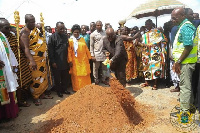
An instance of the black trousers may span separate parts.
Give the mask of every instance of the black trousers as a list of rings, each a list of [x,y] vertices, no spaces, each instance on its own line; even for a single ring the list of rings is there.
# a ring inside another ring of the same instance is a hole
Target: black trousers
[[[69,73],[69,69],[61,70],[59,70],[54,68],[52,69],[53,71],[54,77],[55,87],[57,92],[60,92],[67,91],[67,89],[69,86],[70,77]]]
[[[116,77],[119,81],[125,88],[126,84],[126,72],[125,74],[126,64],[128,62],[122,61],[119,63],[114,64],[113,68],[111,65],[111,70],[115,72],[115,75]]]
[[[91,73],[90,74],[92,84],[94,82],[93,69],[93,61],[89,60],[91,61],[88,63],[90,63],[90,67]]]

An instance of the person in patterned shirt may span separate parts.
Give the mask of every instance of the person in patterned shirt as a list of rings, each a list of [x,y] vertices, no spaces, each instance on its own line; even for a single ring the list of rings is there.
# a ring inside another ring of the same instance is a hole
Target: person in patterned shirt
[[[41,34],[39,30],[35,26],[35,17],[31,14],[26,14],[25,16],[25,20],[26,26],[21,30],[20,35],[20,39],[23,46],[24,44],[25,49],[25,53],[30,63],[29,64],[30,68],[32,72],[31,72],[33,80],[33,82],[30,87],[32,95],[33,95],[35,105],[38,106],[42,104],[40,98],[43,99],[52,99],[53,97],[46,95],[43,94],[47,88],[48,86],[47,70],[46,59],[46,53],[47,47],[45,42],[44,44],[44,39]]]

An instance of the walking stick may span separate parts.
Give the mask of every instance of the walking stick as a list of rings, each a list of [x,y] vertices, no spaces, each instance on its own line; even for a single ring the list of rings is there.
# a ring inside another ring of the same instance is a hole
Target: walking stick
[[[44,43],[46,43],[46,39],[45,32],[44,23],[43,19],[44,21],[43,15],[44,14],[40,13],[40,19],[42,26],[43,35],[44,39],[44,41],[43,39]],[[49,74],[50,82],[51,86],[53,83],[52,82],[51,71],[49,63],[48,54],[48,49],[46,44],[46,48],[47,58],[46,56],[48,68]]]
[[[22,84],[21,71],[21,61],[20,56],[21,58],[20,53],[20,49],[19,36],[19,25],[20,19],[19,12],[17,11],[14,12],[14,17],[16,26],[17,38],[18,50],[18,54],[19,62],[18,61],[19,65],[20,81],[20,86],[22,89]]]

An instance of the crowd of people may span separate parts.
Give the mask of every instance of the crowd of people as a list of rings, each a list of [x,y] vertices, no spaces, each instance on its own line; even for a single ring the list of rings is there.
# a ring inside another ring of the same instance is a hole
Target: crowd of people
[[[19,111],[19,107],[29,107],[31,104],[26,101],[30,94],[33,99],[33,103],[37,106],[42,105],[41,99],[52,99],[51,92],[52,90],[57,92],[58,97],[63,97],[63,94],[69,95],[73,92],[69,91],[70,85],[75,92],[89,84],[101,85],[101,83],[109,86],[109,81],[110,73],[113,72],[121,84],[125,87],[133,83],[132,81],[142,82],[140,87],[146,87],[150,85],[153,80],[152,90],[158,90],[158,80],[163,79],[168,87],[172,82],[175,87],[171,92],[180,92],[180,100],[181,110],[185,111],[190,110],[190,104],[194,104],[200,111],[200,80],[199,76],[200,58],[200,21],[197,13],[193,13],[192,9],[186,8],[177,8],[172,11],[171,20],[165,23],[163,27],[157,28],[151,19],[146,20],[145,25],[139,28],[136,26],[129,28],[125,26],[121,26],[115,31],[110,23],[105,23],[105,30],[103,30],[103,24],[101,21],[91,22],[90,26],[74,24],[69,32],[64,23],[60,21],[56,23],[55,32],[53,34],[50,26],[44,26],[40,23],[36,24],[34,15],[28,14],[25,15],[25,21],[26,25],[20,30],[19,37],[19,43],[17,38],[17,33],[11,30],[10,23],[4,18],[0,18],[0,81],[0,120],[5,119],[16,118]],[[18,50],[18,42],[20,47]],[[108,61],[106,65],[104,61]]]

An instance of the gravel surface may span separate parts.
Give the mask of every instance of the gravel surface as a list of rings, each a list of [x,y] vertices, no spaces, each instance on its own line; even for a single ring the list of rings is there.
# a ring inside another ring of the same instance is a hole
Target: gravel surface
[[[139,114],[142,117],[143,121],[141,119],[138,124],[133,124],[134,128],[130,129],[130,123],[125,120],[124,121],[128,125],[124,125],[121,131],[125,132],[152,133],[174,133],[179,132],[176,127],[172,126],[170,119],[170,114],[172,110],[179,102],[177,101],[178,97],[178,93],[172,93],[168,91],[174,87],[168,88],[163,87],[161,82],[158,90],[151,90],[151,87],[146,87],[142,88],[136,83],[132,83],[132,85],[125,88],[130,91],[135,100],[134,108]],[[19,115],[16,119],[11,120],[7,122],[0,123],[0,133],[37,133],[43,129],[45,129],[44,127],[50,123],[57,123],[57,126],[62,125],[65,118],[60,117],[60,119],[56,119],[57,115],[51,111],[56,112],[55,108],[57,108],[57,112],[61,111],[66,111],[66,115],[68,110],[63,110],[62,101],[67,101],[70,105],[70,98],[72,99],[77,93],[69,96],[65,94],[63,98],[58,97],[55,92],[51,92],[55,99],[46,99],[42,100],[43,105],[39,106],[35,106],[34,104],[27,108],[21,108]],[[200,133],[200,127],[195,124],[196,128],[191,133]],[[76,130],[70,130],[70,132],[83,132],[83,130],[77,130],[82,128],[76,128]],[[75,123],[69,123],[75,127],[82,126]],[[199,115],[195,115],[195,119],[199,122]],[[117,132],[117,130],[107,131],[108,132]],[[113,120],[109,123],[116,122],[117,124],[117,121]],[[102,131],[107,132],[103,128],[102,126]],[[183,132],[188,130],[186,129],[181,131]],[[111,114],[114,112],[107,112],[108,114],[111,113]],[[113,98],[113,101],[117,100]],[[85,101],[79,101],[83,103]],[[48,115],[52,113],[52,116]],[[119,104],[117,105],[120,109]],[[91,130],[90,132],[95,132]],[[105,123],[107,122],[105,119]],[[73,107],[72,105],[69,106]],[[50,132],[50,130],[47,131]],[[119,98],[118,101],[119,103]],[[33,101],[28,101],[31,102]],[[116,119],[119,120],[121,119]]]

